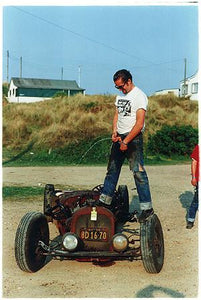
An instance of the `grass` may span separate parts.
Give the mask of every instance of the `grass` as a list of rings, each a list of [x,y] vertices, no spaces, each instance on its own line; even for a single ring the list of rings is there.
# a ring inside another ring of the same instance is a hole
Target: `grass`
[[[76,95],[71,97],[60,97],[49,100],[36,103],[22,103],[18,104],[14,103],[8,103],[3,106],[3,146],[7,148],[14,149],[23,150],[30,142],[34,141],[37,148],[60,148],[73,143],[77,143],[83,140],[89,140],[94,139],[99,136],[111,135],[112,127],[112,122],[115,108],[114,106],[115,96],[108,96],[98,95],[90,96]],[[191,125],[196,129],[198,126],[198,105],[197,101],[183,100],[179,97],[167,96],[150,97],[148,111],[146,115],[146,122],[145,141],[148,134],[153,134],[165,124],[170,125]]]
[[[4,106],[3,115],[3,145],[10,148],[22,150],[28,143],[34,140],[37,147],[40,148],[56,148],[63,147],[73,142],[74,143],[84,139],[90,139],[111,132],[111,128],[113,112],[112,113],[114,99],[101,96],[85,97],[80,95],[67,98],[58,98],[37,103],[22,104],[8,104]]]
[[[33,148],[33,144],[31,144],[24,150],[20,152],[6,149],[3,150],[3,156],[7,159],[3,161],[3,166],[30,166],[39,165],[43,166],[54,165],[64,165],[95,164],[106,164],[109,156],[111,141],[110,137],[104,136],[105,137],[97,138],[92,140],[86,141],[82,141],[78,143],[73,143],[62,148],[52,149],[41,149]]]
[[[20,199],[24,200],[30,198],[37,197],[35,196],[43,197],[44,189],[43,187],[33,187],[25,186],[27,187],[11,186],[5,186],[7,187],[3,187],[2,192],[3,199],[5,200],[9,198]]]
[[[3,164],[6,166],[56,165],[99,164],[107,164],[110,149],[111,141],[110,141],[114,111],[115,96],[111,95],[94,95],[90,96],[76,95],[68,98],[60,96],[49,100],[36,103],[22,103],[18,104],[14,103],[3,102]],[[164,95],[149,98],[149,104],[145,122],[146,128],[144,136],[145,148],[147,142],[148,136],[153,134],[165,124],[170,125],[191,125],[196,129],[198,126],[198,102],[180,98],[170,95]],[[160,163],[168,163],[169,159],[161,159],[155,158],[147,158],[147,162],[153,164]]]
[[[44,191],[44,189],[45,187],[40,186],[36,187],[30,186],[3,186],[2,191],[2,196],[4,201],[7,200],[15,201],[16,200],[25,200],[29,201],[37,199],[42,201],[40,202],[43,203]],[[82,189],[82,187],[71,186],[67,185],[61,185],[57,184],[56,189],[67,190],[75,190]]]
[[[160,155],[156,156],[147,156],[144,161],[145,161],[145,165],[167,165],[184,164],[190,164],[190,160],[189,157],[179,156],[175,156],[177,155],[172,156],[171,158]]]
[[[9,159],[3,163],[3,166],[8,167],[36,166],[66,166],[73,165],[71,166],[86,165],[92,165],[96,166],[98,165],[102,165],[106,166],[108,162],[110,147],[109,145],[105,145],[107,146],[101,151],[99,147],[95,150],[88,148],[81,156],[79,153],[79,146],[73,153],[72,149],[66,148],[61,151],[61,148],[58,152],[54,151],[54,150],[50,153],[43,151],[36,153],[32,152],[28,152],[20,157],[20,155],[17,155]],[[170,158],[161,155],[151,156],[147,155],[144,160],[146,165],[169,165],[174,164],[189,163],[189,157],[179,156],[181,157],[175,155]],[[127,164],[127,161],[124,163]]]

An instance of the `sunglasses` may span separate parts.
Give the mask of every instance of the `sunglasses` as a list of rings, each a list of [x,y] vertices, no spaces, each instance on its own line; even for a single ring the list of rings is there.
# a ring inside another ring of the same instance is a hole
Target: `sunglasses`
[[[123,83],[125,84],[119,86],[115,85],[115,88],[119,89],[123,89],[123,88],[127,82]]]

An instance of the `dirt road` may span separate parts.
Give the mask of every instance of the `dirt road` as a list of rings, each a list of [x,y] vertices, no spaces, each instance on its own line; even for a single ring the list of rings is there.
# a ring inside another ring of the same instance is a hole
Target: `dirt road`
[[[73,261],[50,261],[46,266],[36,273],[31,274],[23,272],[17,267],[14,256],[14,241],[16,229],[21,218],[27,211],[42,211],[42,198],[29,202],[14,201],[6,200],[3,204],[3,298],[84,298],[89,297],[96,298],[162,298],[198,297],[198,217],[192,230],[187,230],[185,217],[193,195],[193,189],[190,183],[190,165],[181,165],[179,166],[152,166],[146,167],[150,183],[154,209],[160,220],[163,228],[165,243],[165,260],[163,270],[158,274],[147,274],[141,261],[120,261],[104,267],[89,262],[85,263]],[[47,183],[53,183],[57,185],[65,185],[80,188],[91,188],[103,182],[106,167],[32,167],[13,168],[3,168],[3,182],[5,186],[15,185],[20,186],[43,186]],[[127,166],[124,165],[119,183],[128,185],[131,206],[138,201],[131,174]],[[55,228],[51,225],[51,235],[56,235]]]

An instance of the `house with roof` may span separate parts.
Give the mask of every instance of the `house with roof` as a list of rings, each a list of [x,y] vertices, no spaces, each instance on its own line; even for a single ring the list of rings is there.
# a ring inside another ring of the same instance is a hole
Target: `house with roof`
[[[198,72],[196,73],[190,77],[186,78],[185,80],[181,80],[180,83],[180,97],[186,97],[190,99],[191,100],[198,100]]]
[[[153,96],[164,95],[171,94],[176,96],[179,97],[179,88],[172,88],[170,89],[164,89],[156,91],[155,93],[150,96]]]
[[[55,94],[59,92],[64,93],[68,96],[74,95],[78,93],[85,94],[85,89],[80,88],[75,80],[58,80],[44,79],[28,78],[24,78],[12,77],[9,85],[8,96],[8,101],[18,103],[27,103],[41,101],[51,99]]]
[[[190,99],[191,100],[197,100],[198,102],[198,72],[193,75],[192,76],[185,79],[185,83],[184,85],[184,80],[181,80],[179,86],[179,88],[165,89],[157,91],[153,94],[150,96],[173,94],[178,97],[185,97]]]

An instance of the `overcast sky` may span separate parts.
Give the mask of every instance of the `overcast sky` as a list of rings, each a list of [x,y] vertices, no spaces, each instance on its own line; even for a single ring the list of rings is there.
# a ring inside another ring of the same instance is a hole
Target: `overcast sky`
[[[198,69],[198,5],[181,5],[143,5],[93,6],[89,5],[81,6],[56,6],[52,5],[40,6],[3,6],[3,82],[12,77],[20,77],[20,57],[22,57],[22,77],[31,78],[61,79],[63,70],[63,79],[70,80],[76,80],[85,89],[87,94],[116,94],[112,78],[114,73],[119,69],[126,68],[132,72],[135,85],[136,85],[149,95],[158,90],[179,87],[179,83],[184,77],[184,59],[187,58],[187,76],[192,76]],[[9,68],[7,73],[7,51],[9,51]]]

